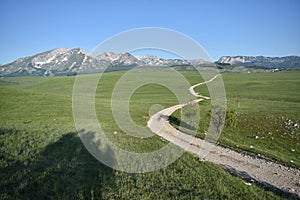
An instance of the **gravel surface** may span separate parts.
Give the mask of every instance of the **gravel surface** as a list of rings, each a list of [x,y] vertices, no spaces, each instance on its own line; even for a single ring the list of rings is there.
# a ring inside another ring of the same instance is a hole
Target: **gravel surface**
[[[216,145],[190,135],[184,133],[171,126],[167,117],[177,110],[185,106],[187,104],[179,104],[162,110],[151,116],[148,122],[148,126],[150,130],[160,136],[174,144],[175,144],[189,152],[194,154],[202,158],[203,152],[205,152],[205,148],[212,149],[208,155],[203,159],[199,159],[202,161],[207,161],[218,165],[225,169],[231,173],[239,176],[245,180],[245,184],[251,186],[251,184],[255,183],[279,193],[287,196],[299,198],[300,196],[300,170],[267,160],[256,158],[233,151],[233,150]],[[199,102],[210,98],[197,93],[194,90],[195,87],[208,83],[218,77],[216,76],[208,81],[197,84],[188,89],[191,94],[199,98],[199,99],[193,101]]]

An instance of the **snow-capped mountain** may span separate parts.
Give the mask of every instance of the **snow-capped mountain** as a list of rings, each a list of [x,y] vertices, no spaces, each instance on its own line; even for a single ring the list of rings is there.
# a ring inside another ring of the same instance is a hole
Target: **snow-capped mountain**
[[[62,48],[59,48],[23,58],[20,58],[11,63],[3,65],[0,65],[0,77],[13,76],[28,76],[32,75],[37,76],[50,76],[71,75],[87,73],[98,73],[106,71],[104,70],[111,71],[130,69],[137,66],[142,67],[156,67],[179,66],[198,65],[210,63],[210,62],[199,59],[192,60],[174,59],[163,59],[156,56],[144,55],[146,56],[134,56],[129,53],[125,53],[119,54],[111,52],[105,52],[99,55],[95,56],[90,55],[87,51],[79,48],[72,49]],[[225,63],[242,66],[255,66],[267,68],[285,68],[300,67],[300,56],[274,57],[251,56],[222,56],[216,63]]]
[[[83,72],[90,73],[100,71],[106,66],[110,64],[110,61],[103,60],[94,58],[87,52],[82,49],[77,48],[72,50],[63,48],[60,48],[37,54],[36,55],[18,59],[11,63],[4,65],[0,66],[0,76],[11,76],[34,75],[48,76],[59,75],[65,75],[76,74],[79,72]]]
[[[232,65],[247,66],[255,66],[269,68],[289,68],[300,67],[300,57],[298,56],[275,57],[254,56],[223,56],[216,62],[221,63],[227,63]]]
[[[83,73],[97,73],[102,72],[105,70],[113,71],[123,69],[129,69],[138,66],[145,66],[158,67],[171,66],[186,65],[208,63],[200,59],[199,60],[191,61],[176,59],[164,59],[154,56],[134,56],[128,53],[118,54],[111,52],[105,52],[101,55],[95,56],[90,55],[87,51],[79,48],[72,49],[60,48],[59,48],[23,58],[18,59],[11,63],[4,65],[0,65],[0,77],[9,76],[24,76],[28,75],[43,76],[72,75]]]

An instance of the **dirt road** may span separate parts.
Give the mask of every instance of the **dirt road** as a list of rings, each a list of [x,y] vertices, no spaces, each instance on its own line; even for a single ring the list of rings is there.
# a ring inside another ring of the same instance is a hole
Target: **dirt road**
[[[284,195],[300,198],[300,170],[282,165],[282,164],[277,163],[258,158],[251,157],[217,145],[212,144],[203,140],[179,131],[169,124],[168,117],[164,117],[170,115],[177,110],[182,108],[186,104],[179,104],[162,110],[151,116],[147,124],[151,131],[174,144],[175,144],[189,152],[199,156],[203,148],[208,148],[213,150],[202,160],[204,161],[208,161],[218,165],[232,173],[241,177],[246,180],[245,184],[250,186],[251,184],[256,183]],[[209,97],[199,94],[194,91],[195,87],[211,82],[219,76],[217,75],[212,78],[208,81],[196,84],[189,88],[191,94],[199,98],[198,100],[193,100],[198,102],[209,99]]]

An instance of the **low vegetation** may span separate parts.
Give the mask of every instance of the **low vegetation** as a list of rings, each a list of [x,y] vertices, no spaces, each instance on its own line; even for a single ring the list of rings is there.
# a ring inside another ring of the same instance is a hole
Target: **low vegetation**
[[[299,125],[300,113],[300,88],[297,86],[300,85],[300,73],[296,72],[281,72],[277,73],[263,73],[241,74],[222,74],[225,85],[228,104],[225,126],[219,141],[221,145],[259,157],[267,157],[294,167],[300,168],[300,129]],[[201,138],[205,138],[205,133],[208,128],[208,124],[210,119],[210,102],[202,102],[200,104],[201,112],[200,110],[201,119],[197,136]],[[180,120],[180,110],[173,114],[173,119]],[[207,92],[203,85],[196,90]],[[188,132],[187,129],[182,131]],[[175,126],[177,125],[171,121]]]
[[[186,153],[174,163],[167,167],[157,171],[143,174],[130,174],[112,169],[99,162],[86,151],[76,132],[72,115],[72,88],[75,77],[21,77],[17,78],[4,78],[0,80],[0,192],[0,199],[142,199],[189,199],[193,198],[208,199],[277,199],[281,197],[269,191],[266,191],[255,185],[249,185],[239,178],[231,175],[219,167],[209,163],[201,162],[191,154]],[[223,76],[228,97],[228,106],[231,110],[228,115],[232,117],[232,121],[226,126],[220,139],[220,143],[237,149],[267,156],[292,165],[299,167],[299,115],[300,111],[299,90],[299,73],[274,73],[270,74],[227,74]],[[99,84],[96,97],[96,110],[101,125],[108,137],[117,145],[129,151],[142,152],[147,152],[155,150],[167,144],[157,136],[145,139],[134,138],[121,131],[115,123],[110,108],[110,98],[114,85],[124,72],[113,72],[104,74]],[[137,124],[145,126],[149,116],[149,110],[153,104],[161,104],[164,108],[178,103],[176,97],[167,89],[157,84],[148,84],[138,89],[131,98],[130,110],[132,118]],[[200,103],[201,113],[201,119],[197,136],[203,137],[208,125],[210,105],[207,101]],[[203,81],[200,76],[192,72],[181,72],[192,84]],[[208,95],[207,89],[201,86],[197,91]],[[180,120],[179,113],[175,113],[173,117]]]

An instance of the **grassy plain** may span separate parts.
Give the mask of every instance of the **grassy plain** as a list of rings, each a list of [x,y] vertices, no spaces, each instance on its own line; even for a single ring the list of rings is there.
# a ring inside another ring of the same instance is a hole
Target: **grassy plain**
[[[222,75],[225,86],[227,98],[227,105],[228,109],[236,113],[238,123],[236,127],[226,125],[219,140],[219,144],[247,153],[260,157],[267,157],[297,168],[300,168],[300,128],[299,124],[300,114],[300,72],[281,72],[279,73],[267,73],[235,74],[231,73]],[[205,137],[204,133],[208,127],[208,123],[210,119],[208,113],[210,109],[210,102],[204,102],[200,104],[200,111],[201,119],[197,136],[201,138]],[[196,91],[208,94],[206,86],[200,86]],[[175,121],[180,119],[180,110],[173,114]]]
[[[154,199],[189,199],[193,198],[210,199],[275,199],[280,197],[255,185],[248,186],[240,178],[232,176],[213,164],[198,161],[196,157],[186,153],[174,163],[167,167],[157,171],[143,174],[130,174],[112,169],[100,163],[86,151],[77,134],[72,116],[72,90],[75,77],[21,77],[17,78],[4,78],[0,80],[0,185],[0,199],[52,199]],[[270,73],[266,74],[223,74],[228,100],[228,107],[238,112],[238,127],[226,127],[219,143],[246,151],[262,154],[299,167],[299,129],[286,131],[284,122],[289,119],[293,121],[293,125],[298,122],[300,112],[299,87],[299,73]],[[150,152],[163,146],[167,143],[156,136],[145,139],[134,138],[119,130],[112,117],[110,106],[110,100],[114,85],[124,72],[104,73],[99,84],[96,97],[96,108],[99,121],[107,136],[117,145],[129,151],[142,152]],[[154,104],[160,104],[165,107],[177,104],[176,97],[167,89],[157,84],[148,84],[138,89],[131,98],[130,110],[132,118],[137,124],[146,125],[149,109]],[[208,118],[206,113],[209,109],[209,102],[200,103],[202,118],[198,136],[202,137],[203,131],[207,128]],[[202,78],[193,72],[186,72],[181,73],[193,84],[201,82]],[[197,89],[203,93],[207,92],[205,87]],[[237,109],[237,98],[240,98],[240,107]],[[257,134],[260,139],[254,139]],[[250,150],[249,145],[255,146]],[[179,117],[177,112],[174,117]]]

